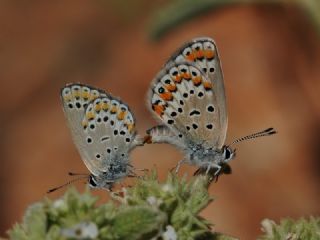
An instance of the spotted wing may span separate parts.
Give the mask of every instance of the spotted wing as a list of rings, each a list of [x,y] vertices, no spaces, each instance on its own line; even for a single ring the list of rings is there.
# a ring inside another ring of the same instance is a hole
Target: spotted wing
[[[216,136],[219,132],[219,115],[215,104],[216,100],[213,91],[213,87],[211,82],[201,70],[193,63],[186,62],[174,63],[169,64],[157,75],[152,86],[150,94],[150,107],[157,117],[161,119],[172,132],[185,143],[192,142],[198,144],[204,144],[210,146],[216,146],[218,139]],[[152,136],[156,140],[156,134]]]
[[[217,147],[220,148],[224,145],[226,136],[228,120],[227,111],[226,100],[223,76],[222,68],[220,59],[217,47],[213,39],[206,37],[196,38],[186,43],[173,55],[169,61],[179,62],[186,61],[190,62],[194,62],[199,69],[203,72],[210,81],[212,85],[212,95],[211,102],[215,105],[216,113],[218,117],[213,124],[217,125],[214,132],[210,132],[214,134],[211,138]]]
[[[198,38],[187,43],[178,50],[169,60],[162,71],[158,74],[153,82],[149,96],[151,110],[174,132],[183,138],[185,137],[189,140],[217,148],[221,148],[225,141],[227,126],[227,117],[225,95],[222,71],[218,53],[216,46],[212,39],[206,38]],[[153,139],[159,138],[154,130]]]
[[[127,105],[103,91],[89,86],[77,84],[73,84],[65,86],[61,91],[61,95],[63,107],[72,136],[74,142],[85,164],[91,173],[97,176],[108,169],[109,164],[126,163],[128,160],[129,151],[142,142],[138,138],[134,129],[135,122],[134,118]]]

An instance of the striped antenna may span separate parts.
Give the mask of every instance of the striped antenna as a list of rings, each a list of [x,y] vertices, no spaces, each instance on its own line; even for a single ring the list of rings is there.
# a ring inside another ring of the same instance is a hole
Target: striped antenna
[[[273,128],[270,128],[266,129],[262,131],[248,135],[249,136],[242,137],[238,139],[237,139],[230,144],[229,147],[237,143],[247,140],[258,138],[258,137],[269,136],[277,133],[277,131]]]
[[[86,179],[84,178],[88,179],[90,175],[86,174],[88,175],[82,175],[79,177],[67,182],[68,183],[63,184],[59,186],[48,190],[47,193],[51,193],[68,185],[69,185],[74,182],[78,181],[82,179]],[[71,175],[70,173],[69,175]]]

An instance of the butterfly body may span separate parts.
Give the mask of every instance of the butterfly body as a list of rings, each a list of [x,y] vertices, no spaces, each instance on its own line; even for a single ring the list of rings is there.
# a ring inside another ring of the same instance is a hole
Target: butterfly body
[[[91,173],[88,178],[90,187],[110,189],[114,183],[129,175],[133,170],[129,162],[129,152],[137,146],[142,144],[140,137],[136,134],[135,127],[135,120],[128,106],[120,100],[105,91],[87,85],[75,83],[67,85],[61,90],[61,98],[64,111],[73,140],[84,163]]]
[[[179,169],[181,163],[184,163],[197,166],[201,169],[201,172],[208,172],[213,169],[215,169],[214,173],[218,173],[222,166],[226,164],[235,157],[235,151],[231,148],[225,145],[222,146],[222,148],[218,148],[210,147],[198,141],[191,141],[184,138],[181,133],[176,133],[165,126],[159,125],[148,130],[148,136],[150,139],[146,142],[153,143],[170,143],[178,147],[184,154],[184,159],[179,162],[177,170]]]
[[[147,104],[154,115],[162,124],[149,129],[145,138],[145,143],[168,143],[176,146],[182,150],[185,154],[184,159],[179,162],[176,169],[178,171],[181,163],[187,163],[198,167],[197,173],[205,173],[213,175],[216,179],[222,173],[231,174],[231,168],[227,163],[235,157],[235,150],[225,144],[228,120],[226,101],[222,69],[217,47],[214,41],[210,38],[202,37],[204,38],[196,38],[188,42],[178,49],[170,58],[154,79],[150,87]],[[264,131],[245,137],[247,139],[274,134],[275,132],[273,128],[269,128]]]
[[[230,156],[231,158],[233,154],[232,149],[227,151],[231,152],[232,152],[232,154],[231,154],[227,156],[227,152],[226,147],[222,149],[217,149],[205,148],[201,145],[189,145],[185,151],[186,151],[187,162],[194,165],[200,165],[203,167],[208,168],[215,165],[220,165],[230,160]]]

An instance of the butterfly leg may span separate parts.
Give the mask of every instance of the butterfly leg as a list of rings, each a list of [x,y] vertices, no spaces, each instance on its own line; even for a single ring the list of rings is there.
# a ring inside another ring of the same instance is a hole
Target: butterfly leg
[[[141,176],[137,175],[134,171],[129,171],[129,174],[127,175],[130,179],[131,178],[143,179],[143,176]]]
[[[136,168],[132,165],[130,164],[126,164],[134,170],[146,172],[150,171],[148,170],[150,169],[142,168]]]
[[[129,172],[127,176],[131,178],[135,178],[139,177],[133,170],[129,170]]]
[[[183,164],[185,161],[185,159],[182,159],[182,161],[181,159],[175,167],[175,173],[177,174],[180,168],[181,164]]]
[[[133,169],[137,171],[148,172],[149,170],[150,169],[143,168],[135,168]]]
[[[218,176],[219,171],[220,173],[221,167],[220,165],[217,165],[217,169],[214,175],[217,176]]]
[[[217,168],[216,173],[215,171],[214,176],[218,176],[217,175],[220,171],[221,170],[221,166],[215,163],[211,163],[213,164],[208,165],[206,172],[206,175],[208,175],[211,168]]]

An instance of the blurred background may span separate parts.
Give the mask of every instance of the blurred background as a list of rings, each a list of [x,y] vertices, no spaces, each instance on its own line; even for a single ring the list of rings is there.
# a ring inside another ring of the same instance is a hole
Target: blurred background
[[[142,134],[156,123],[145,105],[145,95],[152,79],[166,60],[182,43],[195,37],[206,36],[214,38],[218,46],[223,66],[229,115],[228,144],[235,138],[269,127],[275,127],[279,133],[273,136],[239,144],[237,157],[231,164],[234,174],[221,177],[217,183],[211,185],[210,191],[216,200],[201,214],[215,224],[215,230],[245,239],[255,239],[260,232],[261,219],[270,218],[278,221],[282,217],[300,218],[304,216],[320,214],[320,54],[320,5],[318,1],[259,1],[177,0],[173,1],[165,0],[108,0],[34,1],[1,0],[0,5],[0,63],[1,95],[5,101],[0,102],[1,122],[0,213],[0,236],[6,236],[6,230],[22,217],[27,205],[46,197],[54,199],[62,195],[66,189],[47,195],[46,191],[69,180],[68,171],[88,172],[75,149],[60,106],[59,89],[67,83],[78,82],[90,84],[111,92],[129,104],[136,117],[138,130]],[[178,150],[168,145],[149,145],[133,151],[132,158],[134,166],[142,168],[158,168],[160,180],[165,178],[168,172],[183,156]],[[179,174],[191,176],[195,167],[183,166]],[[104,191],[94,190],[93,193],[100,196],[103,203],[108,197]],[[74,185],[80,190],[84,189],[85,184],[79,182]],[[123,184],[132,184],[131,179]]]

